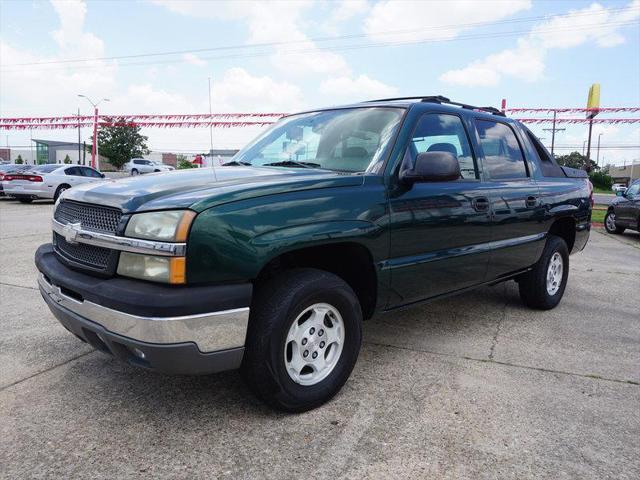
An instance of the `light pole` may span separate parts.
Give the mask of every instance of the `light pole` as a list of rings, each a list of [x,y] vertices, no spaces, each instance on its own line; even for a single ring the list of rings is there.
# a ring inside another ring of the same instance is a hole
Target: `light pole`
[[[600,143],[600,138],[603,133],[599,133],[598,135],[597,152],[597,158],[596,162],[598,166],[599,165],[599,161]]]
[[[82,94],[78,94],[78,97],[85,98],[94,108],[94,122],[93,135],[92,156],[92,160],[91,167],[99,169],[99,157],[97,132],[98,120],[98,105],[104,101],[110,101],[108,98],[104,98],[95,103],[88,97]]]

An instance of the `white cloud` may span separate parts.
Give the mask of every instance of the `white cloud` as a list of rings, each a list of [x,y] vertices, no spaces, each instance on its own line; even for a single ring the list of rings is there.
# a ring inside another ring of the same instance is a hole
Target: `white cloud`
[[[622,11],[612,11],[597,3],[593,3],[589,7],[579,10],[572,10],[568,14],[555,17],[534,27],[531,33],[532,39],[539,40],[544,48],[558,48],[563,49],[575,47],[592,40],[600,47],[611,47],[624,43],[624,38],[618,31],[621,23],[637,19],[640,15],[640,1],[636,0]]]
[[[305,104],[303,94],[299,87],[287,82],[278,82],[267,76],[253,76],[244,69],[235,67],[226,71],[220,80],[213,78],[212,89],[212,99],[216,111],[289,112],[301,109]]]
[[[445,2],[433,2],[417,0],[401,1],[386,0],[376,3],[367,19],[364,26],[365,31],[373,40],[383,43],[391,41],[407,42],[429,40],[446,40],[454,38],[462,31],[471,27],[473,23],[496,21],[510,16],[518,12],[529,9],[531,5],[531,0],[512,0],[508,1],[496,0],[453,0]],[[395,30],[403,30],[408,32],[390,34]]]
[[[87,9],[85,2],[82,0],[51,0],[51,3],[58,16],[60,23],[60,29],[51,33],[59,47],[63,55],[71,55],[93,57],[101,57],[104,51],[104,45],[101,39],[90,33],[83,31]]]
[[[364,13],[369,10],[370,6],[366,0],[342,0],[337,7],[332,4],[333,11],[331,15],[331,22],[344,22],[349,20],[356,16]]]
[[[291,42],[286,45],[274,45],[274,53],[270,57],[274,66],[289,76],[310,76],[319,74],[334,75],[344,75],[349,73],[349,67],[342,56],[319,48],[304,32],[301,26],[303,24],[302,15],[312,6],[312,2],[305,1],[299,2],[282,1],[266,2],[259,1],[249,2],[224,1],[214,2],[204,2],[189,0],[180,1],[172,0],[151,0],[155,4],[163,6],[174,12],[185,15],[226,20],[241,20],[245,22],[249,31],[247,43],[271,44],[285,42]]]
[[[346,77],[340,77],[328,79],[321,83],[320,88],[321,93],[332,99],[332,102],[353,102],[366,100],[374,98],[387,97],[395,95],[398,93],[396,88],[379,81],[371,78],[366,75],[360,75],[356,78]]]
[[[599,47],[612,47],[625,41],[619,32],[620,23],[637,19],[640,14],[640,0],[634,0],[624,10],[613,12],[595,3],[583,9],[571,11],[566,15],[557,16],[535,26],[528,36],[519,39],[517,48],[504,50],[473,62],[464,68],[447,71],[439,77],[440,81],[450,84],[487,87],[498,85],[504,76],[512,77],[527,82],[534,82],[544,77],[545,61],[548,50],[556,48],[572,48],[593,40]]]
[[[518,43],[518,47],[514,49],[506,49],[500,52],[488,56],[482,60],[474,62],[462,69],[448,71],[440,76],[440,80],[445,83],[469,86],[481,86],[486,87],[498,85],[503,75],[511,76],[527,82],[533,82],[538,80],[543,76],[545,67],[544,62],[545,50],[537,48],[537,46],[526,40],[521,39]]]
[[[199,56],[193,53],[186,53],[184,54],[183,55],[183,59],[188,63],[195,66],[201,67],[207,65],[207,62],[199,57]]]

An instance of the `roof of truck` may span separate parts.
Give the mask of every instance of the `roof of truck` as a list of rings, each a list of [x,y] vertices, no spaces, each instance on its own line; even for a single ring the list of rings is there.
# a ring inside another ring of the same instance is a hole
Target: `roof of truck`
[[[306,111],[300,113],[306,113],[329,110],[363,107],[364,106],[373,106],[396,107],[406,108],[417,103],[437,105],[439,110],[457,112],[463,110],[476,113],[502,117],[506,119],[506,115],[497,108],[489,106],[481,107],[453,101],[446,97],[438,95],[439,96],[416,96],[398,97],[379,99],[352,104],[320,108]]]

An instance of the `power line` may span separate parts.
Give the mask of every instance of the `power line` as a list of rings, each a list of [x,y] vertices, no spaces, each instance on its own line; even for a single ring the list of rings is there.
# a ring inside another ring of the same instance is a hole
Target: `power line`
[[[115,60],[174,55],[181,55],[189,53],[199,53],[260,47],[271,47],[284,45],[337,41],[346,39],[363,38],[370,36],[368,33],[335,36],[319,37],[301,40],[294,40],[275,42],[266,42],[191,49],[123,55],[87,58],[81,58],[35,62],[27,62],[15,64],[0,64],[1,67],[9,67],[43,65]],[[591,17],[599,15],[614,13],[620,11],[632,11],[636,8],[620,7],[608,9],[598,12],[587,12],[559,15],[551,17],[545,16],[536,16],[494,21],[459,23],[429,27],[428,31],[448,30],[466,28],[478,26],[486,26],[519,23],[527,23],[539,20],[557,19],[567,17],[575,18],[576,17],[587,16]],[[376,36],[399,35],[423,32],[425,28],[416,29],[393,30],[374,33]],[[589,29],[596,25],[588,25]]]

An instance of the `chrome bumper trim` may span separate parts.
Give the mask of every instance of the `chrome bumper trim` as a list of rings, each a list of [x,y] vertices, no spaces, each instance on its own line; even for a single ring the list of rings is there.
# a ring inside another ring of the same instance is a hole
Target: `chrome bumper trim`
[[[186,243],[176,243],[146,240],[119,236],[91,231],[82,229],[79,224],[64,224],[52,218],[52,227],[53,231],[64,237],[67,242],[72,243],[82,243],[105,248],[136,253],[166,256],[184,256],[186,252]]]
[[[160,344],[169,344],[189,342],[195,343],[200,351],[204,353],[219,351],[244,346],[249,314],[249,307],[222,311],[175,317],[143,317],[118,311],[87,301],[79,301],[63,294],[59,287],[48,282],[41,273],[37,280],[42,294],[54,308],[57,305],[99,325],[111,332],[139,341]]]

